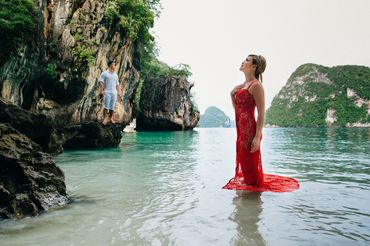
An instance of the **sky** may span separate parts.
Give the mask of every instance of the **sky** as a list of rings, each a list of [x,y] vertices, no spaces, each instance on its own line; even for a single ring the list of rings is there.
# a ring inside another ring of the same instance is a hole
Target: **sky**
[[[267,66],[263,76],[263,84],[265,92],[266,111],[270,105],[275,95],[280,91],[297,67],[306,63],[314,63],[330,67],[349,64],[370,66],[370,0],[220,0],[161,0],[162,8],[161,15],[156,21],[152,31],[160,50],[159,55],[160,60],[172,66],[182,63],[190,65],[192,74],[189,80],[194,83],[193,92],[201,114],[210,106],[217,106],[231,118],[235,118],[229,94],[233,87],[244,82],[244,74],[239,71],[240,64],[250,54],[263,55],[267,61]]]

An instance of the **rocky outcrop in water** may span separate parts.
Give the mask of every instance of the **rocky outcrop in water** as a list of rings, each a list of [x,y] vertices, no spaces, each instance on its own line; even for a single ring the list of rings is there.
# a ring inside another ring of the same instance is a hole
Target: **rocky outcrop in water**
[[[346,127],[370,127],[370,67],[351,65],[331,67],[326,67],[315,64],[304,64],[299,67],[291,76],[285,85],[272,101],[271,106],[266,113],[266,123],[271,126],[306,127],[337,126]]]
[[[0,123],[8,123],[14,128],[21,133],[25,135],[40,146],[44,152],[59,153],[62,149],[62,143],[58,143],[56,140],[57,138],[53,122],[44,115],[36,114],[18,107],[14,105],[6,103],[6,102],[0,99]]]
[[[0,123],[0,218],[21,218],[27,216],[34,216],[49,209],[65,205],[68,201],[64,179],[64,174],[55,164],[51,159],[50,155],[42,152],[41,147],[26,136],[18,132],[8,124],[4,124]]]
[[[110,124],[104,126],[97,122],[85,122],[80,124],[56,125],[54,121],[42,114],[36,114],[13,105],[7,103],[0,99],[0,123],[8,123],[19,132],[25,135],[33,141],[41,146],[43,151],[54,154],[61,153],[64,148],[72,148],[76,149],[87,148],[117,147],[120,142],[122,137],[121,133],[122,129],[122,125],[118,124],[114,125]]]
[[[89,122],[76,125],[72,125],[64,128],[63,131],[68,138],[64,144],[63,147],[67,149],[69,148],[74,149],[92,148],[113,147],[117,147],[121,141],[122,135],[122,127],[119,125],[114,125],[110,124],[106,126],[104,126],[96,122]]]
[[[141,90],[140,111],[137,116],[137,124],[136,129],[140,131],[153,130],[185,130],[192,129],[197,125],[200,116],[198,111],[194,107],[191,97],[190,91],[193,85],[184,77],[178,76],[167,77],[163,76],[152,78],[147,78]]]

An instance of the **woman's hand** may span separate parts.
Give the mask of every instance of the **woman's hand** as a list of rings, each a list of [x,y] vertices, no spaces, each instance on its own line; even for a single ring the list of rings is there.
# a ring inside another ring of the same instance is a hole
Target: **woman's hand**
[[[251,145],[251,149],[250,153],[253,153],[259,149],[260,145],[260,140],[261,142],[260,138],[255,136],[252,141]]]

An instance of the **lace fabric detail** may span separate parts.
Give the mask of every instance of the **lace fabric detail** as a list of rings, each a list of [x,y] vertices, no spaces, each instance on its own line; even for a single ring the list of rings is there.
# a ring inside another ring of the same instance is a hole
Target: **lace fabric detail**
[[[256,128],[255,111],[256,105],[253,97],[248,90],[250,86],[247,88],[238,90],[235,95],[235,114],[237,134],[236,147],[236,161],[235,176],[223,187],[224,189],[243,190],[247,190],[257,192],[267,191],[280,192],[286,192],[295,190],[299,188],[299,183],[295,179],[271,174],[263,174],[262,163],[260,148],[253,153],[250,153],[251,148],[251,144],[256,132]]]

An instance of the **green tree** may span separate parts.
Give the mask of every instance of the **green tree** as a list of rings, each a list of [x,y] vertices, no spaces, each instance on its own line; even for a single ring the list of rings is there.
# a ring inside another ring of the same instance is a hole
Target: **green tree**
[[[7,60],[11,53],[16,51],[22,44],[31,42],[32,44],[37,29],[37,17],[38,17],[34,1],[32,0],[0,0],[0,65]]]

